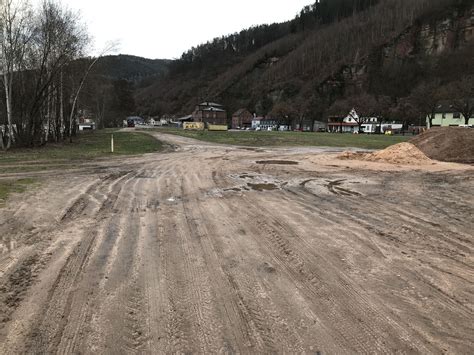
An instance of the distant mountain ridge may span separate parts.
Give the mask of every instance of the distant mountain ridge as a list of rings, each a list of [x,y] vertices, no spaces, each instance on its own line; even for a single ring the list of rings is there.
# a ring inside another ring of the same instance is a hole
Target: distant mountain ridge
[[[427,76],[441,76],[445,81],[454,80],[474,68],[462,64],[450,72],[449,78],[438,67],[440,61],[449,61],[464,50],[469,57],[469,45],[473,41],[474,8],[472,0],[325,0],[305,8],[295,19],[284,23],[255,27],[234,35],[219,38],[185,52],[180,60],[167,62],[161,74],[141,81],[134,94],[139,114],[157,115],[167,113],[190,113],[197,101],[221,101],[231,112],[243,107],[259,114],[266,114],[282,103],[298,108],[313,99],[324,100],[327,106],[339,98],[349,95],[357,89],[376,95],[387,95],[395,102],[398,98],[410,95],[411,89],[424,81]]]
[[[99,75],[112,80],[125,80],[138,83],[139,81],[151,78],[149,77],[158,78],[164,76],[169,72],[169,66],[172,61],[164,59],[149,59],[136,56],[119,54],[121,55],[111,55],[102,57],[97,63],[94,69],[94,74]]]

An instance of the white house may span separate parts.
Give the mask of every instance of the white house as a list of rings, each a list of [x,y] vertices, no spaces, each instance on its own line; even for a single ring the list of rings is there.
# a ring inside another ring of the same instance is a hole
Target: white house
[[[253,130],[260,129],[261,123],[261,122],[263,119],[263,117],[254,117],[252,120],[251,127]]]
[[[358,124],[356,120],[359,117],[354,108],[346,117],[342,119],[338,117],[329,117],[328,124],[328,131],[332,132],[353,133],[358,131]]]

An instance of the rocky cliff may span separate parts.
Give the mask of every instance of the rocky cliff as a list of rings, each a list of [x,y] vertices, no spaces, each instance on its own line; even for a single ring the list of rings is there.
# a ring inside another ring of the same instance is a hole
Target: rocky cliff
[[[388,43],[375,49],[370,55],[349,65],[343,66],[336,74],[329,77],[319,86],[318,91],[332,100],[345,95],[350,95],[357,91],[364,90],[369,90],[377,79],[377,75],[383,72],[395,71],[401,73],[413,70],[413,66],[424,67],[428,59],[432,64],[440,57],[464,50],[469,46],[474,46],[474,5],[466,6],[449,8],[441,13],[429,15],[416,21],[414,25],[409,27],[405,31]],[[398,79],[403,80],[403,76]]]

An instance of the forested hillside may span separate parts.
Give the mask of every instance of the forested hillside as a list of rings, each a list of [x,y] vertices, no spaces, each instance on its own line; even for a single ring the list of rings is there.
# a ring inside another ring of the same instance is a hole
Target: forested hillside
[[[406,99],[413,96],[422,97],[434,80],[441,80],[444,87],[452,84],[468,74],[472,74],[473,67],[469,60],[473,58],[472,46],[474,17],[472,0],[322,0],[304,8],[294,20],[285,23],[259,26],[217,39],[188,51],[177,61],[170,64],[170,72],[136,91],[137,110],[142,114],[189,113],[197,101],[216,100],[225,104],[231,112],[243,106],[256,113],[300,117],[312,115],[316,119],[333,110],[345,109],[354,97],[378,107],[386,116],[408,106]],[[409,108],[411,117],[418,116],[414,111],[414,97]]]
[[[121,79],[131,81],[138,82],[147,78],[158,78],[168,73],[168,67],[172,60],[149,59],[128,55],[119,55],[115,56],[111,55],[100,58],[100,59],[94,68],[94,74],[99,75],[105,78],[114,80]]]

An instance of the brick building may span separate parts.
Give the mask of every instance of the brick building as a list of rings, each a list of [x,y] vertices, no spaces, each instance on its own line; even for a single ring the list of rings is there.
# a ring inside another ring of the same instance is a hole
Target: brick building
[[[224,125],[228,125],[227,117],[227,113],[223,106],[219,104],[211,102],[205,102],[196,106],[196,108],[192,115],[194,122],[203,122],[207,124]]]
[[[252,126],[252,121],[254,117],[247,109],[243,108],[234,113],[232,116],[232,128],[234,129],[247,128],[251,128]]]

